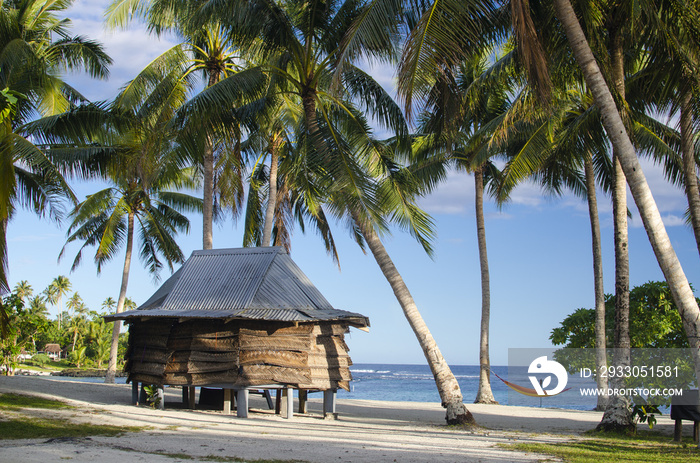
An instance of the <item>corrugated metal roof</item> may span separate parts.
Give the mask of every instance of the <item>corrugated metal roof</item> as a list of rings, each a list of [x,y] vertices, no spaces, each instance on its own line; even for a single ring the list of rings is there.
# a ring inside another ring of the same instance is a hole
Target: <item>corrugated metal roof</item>
[[[195,251],[177,272],[172,276],[141,306],[135,310],[106,316],[106,320],[155,317],[249,319],[284,321],[345,320],[360,326],[369,326],[368,318],[360,314],[334,309],[283,249],[279,247],[257,247]]]

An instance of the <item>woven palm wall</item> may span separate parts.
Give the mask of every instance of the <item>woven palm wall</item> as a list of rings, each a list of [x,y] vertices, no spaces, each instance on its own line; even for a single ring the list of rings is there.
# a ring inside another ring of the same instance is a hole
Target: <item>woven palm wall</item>
[[[267,385],[289,385],[302,389],[324,389],[343,388],[349,391],[349,382],[352,378],[349,368],[352,364],[344,338],[349,329],[347,323],[335,321],[321,321],[296,325],[291,323],[249,320],[224,321],[215,319],[178,321],[174,319],[157,318],[131,321],[129,332],[129,345],[125,370],[129,375],[129,380],[152,384],[186,386],[229,385],[236,387]]]

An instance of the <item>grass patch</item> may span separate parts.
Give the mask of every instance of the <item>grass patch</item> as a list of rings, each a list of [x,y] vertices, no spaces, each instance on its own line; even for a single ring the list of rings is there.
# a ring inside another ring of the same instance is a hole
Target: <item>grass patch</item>
[[[97,435],[106,436],[116,436],[128,432],[136,432],[141,430],[141,428],[135,427],[122,427],[106,425],[81,424],[73,423],[65,419],[33,418],[20,416],[10,418],[0,422],[0,439],[18,439],[84,437]]]
[[[0,412],[6,412],[0,416],[0,440],[5,439],[61,438],[70,438],[92,436],[96,435],[109,436],[121,435],[126,432],[136,432],[142,429],[137,427],[122,427],[106,425],[98,425],[82,423],[74,423],[64,419],[29,417],[22,414],[22,409],[74,409],[75,407],[60,401],[16,394],[0,394]]]
[[[627,462],[646,462],[670,463],[699,462],[700,454],[696,445],[691,441],[681,444],[672,441],[671,437],[648,434],[644,434],[633,436],[614,436],[596,433],[592,437],[581,440],[553,444],[539,443],[520,443],[508,445],[509,449],[548,455],[560,458],[567,462],[574,463]]]
[[[212,455],[207,455],[209,456],[197,457],[198,461],[206,461],[228,463],[307,463],[300,460],[270,460],[264,459],[248,460],[237,457],[220,456]],[[169,453],[157,452],[151,454],[159,455],[175,459],[188,460],[196,459],[195,457],[181,453]]]
[[[306,463],[300,460],[268,460],[264,459],[254,460],[247,460],[236,457],[225,457],[210,455],[211,456],[200,457],[199,460],[203,461],[239,463]]]
[[[18,410],[24,408],[58,409],[73,408],[73,407],[63,402],[55,400],[44,399],[36,397],[14,394],[0,394],[0,410]]]

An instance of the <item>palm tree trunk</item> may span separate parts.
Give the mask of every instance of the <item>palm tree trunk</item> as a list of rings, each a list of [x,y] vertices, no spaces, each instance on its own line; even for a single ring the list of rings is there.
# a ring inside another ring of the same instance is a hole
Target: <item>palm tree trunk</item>
[[[270,246],[274,219],[274,215],[276,207],[277,195],[278,165],[278,147],[279,143],[277,133],[271,137],[270,144],[270,162],[269,185],[269,189],[268,200],[264,222],[262,241],[262,247]]]
[[[120,291],[116,312],[117,314],[122,312],[125,303],[133,246],[135,214],[130,211],[128,215],[127,244]],[[113,323],[112,337],[110,351],[109,361],[105,379],[105,383],[115,383],[119,339],[121,326],[121,321],[116,319]]]
[[[613,366],[623,368],[629,366],[631,361],[629,323],[629,264],[627,206],[627,182],[619,160],[619,148],[613,146],[613,201],[615,264],[615,317]],[[635,425],[631,412],[631,399],[627,396],[616,395],[609,398],[605,413],[597,429],[609,431],[632,431]],[[613,86],[621,101],[625,101],[624,45],[621,28],[614,25],[608,33]],[[620,377],[613,377],[610,382],[613,389],[620,389],[624,387],[624,380]]]
[[[490,314],[490,279],[487,252],[484,214],[483,207],[484,202],[483,197],[484,186],[483,177],[483,170],[481,166],[474,171],[475,183],[475,207],[478,244],[480,261],[482,301],[480,335],[480,372],[478,389],[475,403],[497,404],[492,392],[490,380],[489,336]]]
[[[554,3],[557,16],[563,27],[573,52],[601,114],[605,128],[611,143],[618,150],[618,158],[626,176],[631,192],[658,262],[668,284],[679,311],[694,358],[696,378],[700,378],[700,310],[677,256],[672,246],[659,212],[624,125],[608,87],[597,64],[569,0],[555,0]]]
[[[418,340],[433,374],[443,406],[446,410],[446,418],[447,424],[476,424],[475,420],[463,403],[463,397],[458,383],[449,366],[443,357],[436,343],[422,317],[406,285],[376,233],[372,228],[364,224],[356,213],[352,213],[352,217],[365,240],[375,259],[392,288],[397,299],[403,310],[405,316]]]
[[[601,235],[597,204],[596,188],[594,168],[590,155],[585,158],[584,167],[587,191],[587,198],[591,228],[594,278],[595,308],[596,319],[595,323],[596,371],[600,372],[607,367],[606,350],[606,319],[602,254]],[[607,376],[597,374],[596,379],[599,390],[607,390],[608,386]],[[608,399],[607,395],[599,395],[596,410],[602,411],[606,408]]]
[[[214,186],[214,143],[212,137],[209,137],[206,143],[205,150],[203,156],[203,171],[204,176],[203,187],[203,250],[212,249],[213,245],[213,208]],[[208,87],[210,87],[218,82],[221,74],[215,70],[210,70],[209,73]]]
[[[697,165],[695,159],[692,106],[692,92],[689,88],[682,92],[681,99],[681,112],[680,125],[681,145],[683,164],[683,171],[685,183],[685,189],[689,207],[691,222],[698,250],[700,254],[700,190],[698,185],[697,170]]]
[[[204,154],[203,165],[204,182],[203,183],[203,250],[212,249],[213,245],[213,177],[214,165],[213,147],[211,142],[207,141]]]
[[[629,266],[626,185],[626,181],[617,156],[613,155],[614,163],[613,198],[615,261],[615,316],[613,366],[622,368],[629,366],[631,361],[629,325]],[[633,430],[636,426],[631,413],[631,401],[628,396],[614,395],[608,398],[608,403],[605,412],[597,429],[607,431],[624,432]],[[610,388],[615,389],[624,389],[624,378],[616,376],[610,379]]]

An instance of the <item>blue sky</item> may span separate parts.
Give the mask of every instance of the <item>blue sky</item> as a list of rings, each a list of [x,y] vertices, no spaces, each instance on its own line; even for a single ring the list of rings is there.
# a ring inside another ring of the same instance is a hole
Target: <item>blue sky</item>
[[[491,276],[491,356],[493,365],[507,365],[508,349],[550,347],[549,334],[567,314],[580,307],[593,307],[593,292],[590,230],[586,203],[575,197],[546,198],[537,186],[525,183],[516,190],[510,203],[500,210],[490,202],[486,205],[486,228]],[[383,241],[416,300],[418,306],[449,364],[478,364],[478,344],[481,302],[479,262],[475,231],[473,178],[454,172],[439,189],[420,203],[435,219],[437,235],[434,259],[430,259],[411,237],[397,230]],[[341,272],[326,254],[319,238],[312,233],[304,237],[298,230],[293,237],[292,258],[336,308],[369,315],[372,327],[369,333],[354,330],[347,340],[355,363],[425,363],[423,354],[390,288],[371,255],[364,255],[339,223],[333,228],[340,253]],[[59,274],[67,275],[88,306],[97,310],[106,296],[117,297],[120,284],[123,254],[106,266],[99,277],[88,253],[77,271],[69,273],[78,245],[70,245],[62,262],[56,260],[66,240],[67,225],[58,226],[21,210],[8,227],[10,285],[27,279],[37,292],[42,290]],[[114,61],[109,81],[99,82],[77,75],[67,79],[90,99],[99,100],[113,98],[118,88],[135,75],[154,57],[175,43],[172,39],[160,40],[148,36],[142,28],[132,27],[127,31],[105,32],[101,21],[106,1],[77,1],[68,16],[73,20],[73,32],[101,41]],[[691,284],[700,285],[700,263],[691,230],[681,220],[686,206],[682,191],[666,182],[659,169],[646,162],[642,163],[674,247]],[[630,268],[632,285],[663,279],[630,196]],[[600,197],[600,205],[606,292],[613,292],[613,236],[609,198]],[[158,287],[137,259],[133,260],[128,295],[138,303],[144,302]],[[241,227],[229,220],[214,228],[214,248],[239,247],[242,241]],[[178,238],[185,255],[201,247],[201,217],[192,216],[191,234]],[[389,89],[393,81],[391,68],[374,68],[374,76]],[[85,183],[74,186],[80,199],[101,187]],[[160,275],[163,282],[170,274],[167,270]]]

